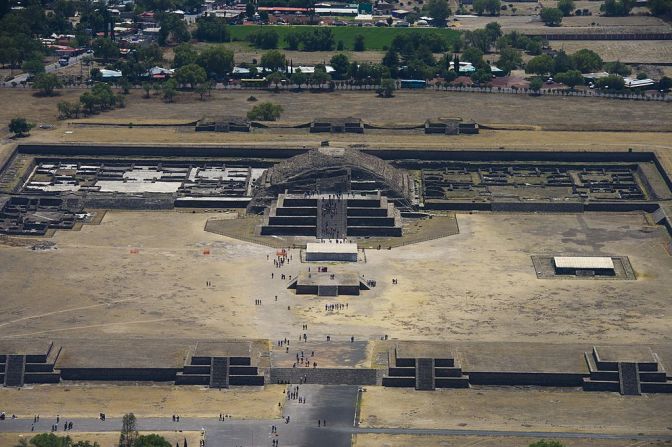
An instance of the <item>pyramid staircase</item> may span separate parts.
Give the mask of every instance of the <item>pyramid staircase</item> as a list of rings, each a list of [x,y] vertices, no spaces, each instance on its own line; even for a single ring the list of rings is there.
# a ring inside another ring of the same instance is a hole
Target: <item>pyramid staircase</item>
[[[56,383],[60,382],[60,371],[55,370],[54,368],[61,351],[61,347],[56,347],[51,342],[44,353],[22,354],[14,353],[0,354],[0,384],[9,387],[20,387],[27,383]]]
[[[175,383],[177,385],[205,385],[214,388],[228,388],[231,386],[264,386],[264,374],[260,375],[256,366],[251,366],[251,361],[250,357],[227,357],[195,356],[189,355],[186,361],[182,372],[177,372]]]
[[[382,385],[390,387],[413,387],[419,390],[432,390],[436,388],[469,388],[469,377],[463,374],[461,367],[456,366],[454,358],[401,358],[397,356],[397,351],[395,348],[394,353],[388,354],[394,357],[388,361],[388,365],[395,365],[388,368],[388,373],[382,377]]]
[[[636,396],[645,393],[672,393],[672,380],[668,379],[667,374],[657,355],[653,352],[651,361],[642,362],[607,360],[601,358],[597,347],[593,347],[592,352],[585,352],[584,356],[587,363],[590,375],[583,379],[583,390],[588,391],[603,391],[618,392],[624,395]]]

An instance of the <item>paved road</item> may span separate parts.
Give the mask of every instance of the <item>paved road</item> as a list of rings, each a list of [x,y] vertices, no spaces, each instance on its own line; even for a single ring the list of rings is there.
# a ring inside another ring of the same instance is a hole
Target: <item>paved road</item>
[[[361,433],[381,433],[395,435],[407,434],[416,435],[509,437],[575,439],[631,440],[636,441],[655,440],[672,441],[672,435],[661,436],[641,434],[616,434],[561,432],[502,431],[490,430],[366,428],[354,427],[354,421],[358,386],[299,385],[299,395],[307,403],[299,403],[298,399],[286,400],[283,410],[283,417],[289,416],[289,424],[284,419],[268,420],[229,420],[219,421],[215,418],[181,418],[180,422],[174,422],[169,418],[144,418],[138,420],[138,429],[142,431],[170,431],[174,430],[193,431],[206,430],[207,447],[271,446],[273,439],[279,439],[279,446],[286,447],[303,446],[340,447],[351,446],[351,435]],[[121,418],[109,418],[104,422],[92,418],[82,419],[69,419],[62,417],[59,426],[59,433],[63,433],[63,424],[66,419],[73,422],[73,432],[118,432],[121,427]],[[31,432],[32,419],[0,420],[0,432]],[[48,432],[55,420],[45,418],[35,425],[35,433]],[[277,434],[271,434],[272,425],[277,426]],[[322,424],[318,427],[318,419],[327,422],[326,428]],[[293,390],[296,385],[289,385],[288,389]]]
[[[65,67],[61,67],[58,62],[44,66],[47,73],[55,72],[77,64],[81,61],[80,60],[87,54],[82,54],[77,56],[69,58],[69,64]],[[0,85],[9,86],[14,82],[18,85],[22,82],[26,81],[28,77],[28,73],[24,73],[14,77],[12,80],[0,84]]]
[[[298,399],[286,400],[283,410],[283,417],[289,416],[289,424],[284,419],[268,420],[225,420],[220,422],[215,418],[181,418],[179,423],[173,422],[171,418],[143,418],[138,420],[138,430],[143,431],[170,431],[174,430],[193,431],[206,430],[207,447],[271,446],[273,439],[278,438],[280,446],[306,446],[337,447],[350,446],[358,391],[358,386],[339,386],[299,385],[299,396],[307,402],[299,404]],[[63,425],[66,420],[73,422],[73,432],[118,432],[121,427],[121,418],[109,418],[104,422],[92,418],[84,419],[69,419],[64,414],[59,423],[59,433],[63,433]],[[31,432],[32,419],[0,420],[0,432]],[[49,432],[56,420],[43,418],[35,426],[35,433]],[[318,419],[327,421],[327,427],[318,427]],[[271,425],[277,426],[277,434],[271,434]],[[289,385],[293,390],[296,385]]]

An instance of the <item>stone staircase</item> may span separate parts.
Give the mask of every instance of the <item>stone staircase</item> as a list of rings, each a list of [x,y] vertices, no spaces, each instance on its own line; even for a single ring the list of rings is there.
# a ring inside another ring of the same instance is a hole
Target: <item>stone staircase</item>
[[[397,356],[395,348],[395,353],[389,355],[394,357],[388,361],[388,369],[387,374],[382,377],[382,386],[395,387],[414,387],[418,390],[432,390],[436,388],[470,388],[469,377],[463,374],[461,367],[456,366],[454,358],[402,358]]]
[[[417,358],[415,366],[416,390],[435,390],[434,362],[434,358]]]
[[[210,388],[229,388],[229,357],[212,357],[211,361],[210,378]]]
[[[623,395],[641,395],[641,390],[637,363],[631,362],[623,362],[619,364],[619,373],[620,393]]]
[[[668,379],[666,371],[655,353],[651,353],[651,360],[638,362],[630,361],[620,361],[616,359],[604,360],[600,355],[597,347],[593,347],[593,351],[584,353],[584,357],[588,366],[590,376],[583,379],[583,390],[588,391],[600,391],[619,392],[623,395],[639,395],[643,393],[672,393],[672,380]]]
[[[182,371],[177,373],[175,379],[175,385],[205,385],[215,388],[227,388],[231,386],[264,386],[264,374],[260,375],[256,366],[251,366],[251,361],[250,357],[223,357],[201,356],[189,356],[186,361]]]
[[[4,387],[20,387],[24,385],[24,380],[26,355],[11,354],[6,356],[6,359],[4,375]]]

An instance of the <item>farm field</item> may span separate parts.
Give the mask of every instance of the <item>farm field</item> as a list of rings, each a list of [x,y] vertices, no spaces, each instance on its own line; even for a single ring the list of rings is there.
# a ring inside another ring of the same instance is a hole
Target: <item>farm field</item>
[[[427,33],[432,32],[437,33],[446,39],[449,45],[460,36],[457,31],[449,29],[418,29],[378,27],[363,27],[359,28],[347,27],[331,27],[334,37],[335,42],[343,41],[345,48],[352,48],[355,36],[359,34],[363,35],[365,39],[365,47],[370,50],[382,50],[389,46],[394,38],[398,35],[409,33]],[[229,27],[232,40],[246,41],[249,35],[261,29],[261,26],[245,26],[237,25]],[[315,27],[307,26],[277,26],[273,28],[280,34],[281,42],[281,48],[285,46],[285,36],[289,33],[302,30],[315,29]]]

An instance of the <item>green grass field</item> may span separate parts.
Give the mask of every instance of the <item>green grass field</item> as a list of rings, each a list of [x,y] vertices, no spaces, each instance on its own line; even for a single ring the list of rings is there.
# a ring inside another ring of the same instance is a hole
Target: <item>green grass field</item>
[[[367,50],[383,50],[389,47],[395,36],[404,33],[428,33],[433,32],[444,36],[449,45],[459,37],[459,31],[447,29],[421,29],[374,27],[332,27],[336,43],[342,40],[346,50],[352,50],[355,36],[359,34],[363,35],[365,39],[365,46]],[[261,28],[261,26],[234,25],[229,27],[231,34],[231,39],[235,41],[245,41],[250,34]],[[297,30],[315,28],[310,26],[274,26],[273,29],[277,31],[280,36],[280,47],[284,48],[286,44],[284,38],[289,33]]]

